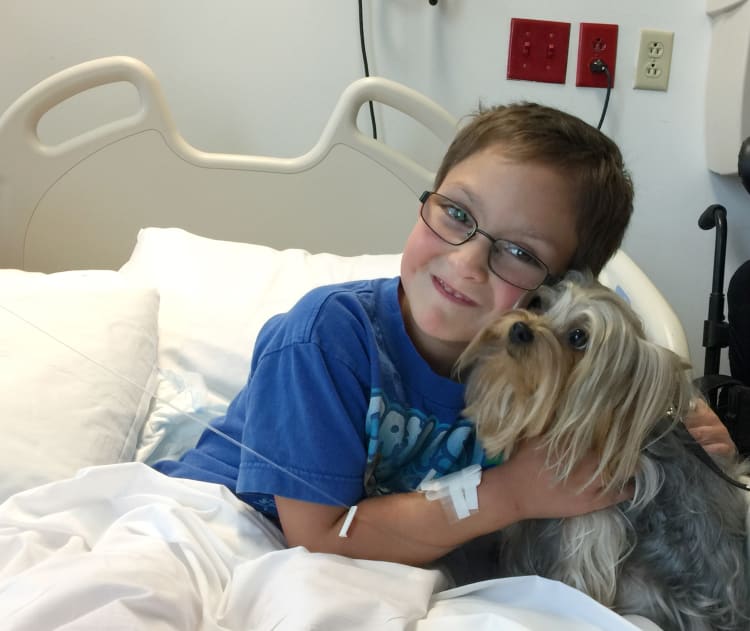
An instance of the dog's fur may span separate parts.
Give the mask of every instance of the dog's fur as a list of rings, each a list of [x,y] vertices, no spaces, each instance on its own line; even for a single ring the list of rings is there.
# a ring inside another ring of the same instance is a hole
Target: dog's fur
[[[480,333],[461,356],[457,369],[467,380],[467,417],[472,418],[489,457],[502,453],[511,459],[514,445],[524,438],[543,436],[549,464],[562,480],[591,449],[602,459],[592,482],[603,480],[606,489],[622,488],[635,478],[635,498],[615,507],[575,518],[523,521],[499,533],[500,575],[537,574],[570,584],[622,614],[641,614],[666,630],[750,630],[750,572],[746,554],[746,493],[722,480],[685,447],[691,439],[682,422],[695,394],[685,362],[672,352],[646,340],[639,318],[624,300],[588,275],[572,273],[554,287],[540,287],[526,309],[514,309]],[[748,465],[734,461],[721,464],[734,478],[748,472]]]

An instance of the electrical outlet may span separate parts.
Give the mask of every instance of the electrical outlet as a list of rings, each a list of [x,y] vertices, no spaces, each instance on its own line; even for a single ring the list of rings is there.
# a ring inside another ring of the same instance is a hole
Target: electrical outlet
[[[565,83],[570,31],[570,23],[527,19],[511,18],[507,72],[508,79],[556,83]]]
[[[672,55],[674,32],[650,29],[641,29],[640,34],[640,43],[634,79],[634,88],[639,89],[667,91]]]
[[[606,64],[609,74],[609,81],[614,87],[618,30],[618,26],[613,24],[581,23],[579,31],[579,46],[577,62],[576,87],[608,87],[608,79],[606,73],[593,73],[589,67],[594,60],[599,59]]]

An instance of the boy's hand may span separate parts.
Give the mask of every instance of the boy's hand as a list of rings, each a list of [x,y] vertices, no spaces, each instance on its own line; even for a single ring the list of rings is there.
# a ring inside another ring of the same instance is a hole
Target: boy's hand
[[[695,402],[695,409],[689,413],[685,420],[685,424],[690,433],[709,454],[721,456],[728,456],[736,454],[736,447],[726,427],[703,399],[697,398]]]
[[[514,487],[519,519],[538,518],[555,518],[576,516],[602,509],[631,498],[633,491],[630,487],[621,492],[604,493],[601,484],[593,483],[587,484],[594,475],[599,463],[594,454],[588,455],[572,472],[566,479],[561,481],[557,479],[554,472],[545,466],[545,450],[541,447],[539,438],[522,442],[508,461],[500,468],[512,469],[511,477]]]

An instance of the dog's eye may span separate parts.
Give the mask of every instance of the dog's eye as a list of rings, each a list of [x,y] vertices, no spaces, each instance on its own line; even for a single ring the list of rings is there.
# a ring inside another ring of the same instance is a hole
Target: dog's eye
[[[588,341],[588,335],[585,330],[580,328],[572,329],[568,334],[568,341],[573,348],[577,350],[582,350],[586,348]]]

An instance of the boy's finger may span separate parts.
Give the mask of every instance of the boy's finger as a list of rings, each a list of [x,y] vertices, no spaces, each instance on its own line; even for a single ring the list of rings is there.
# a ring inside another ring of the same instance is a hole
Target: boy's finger
[[[710,443],[701,443],[701,445],[706,452],[712,455],[727,456],[732,455],[735,451],[734,445],[726,442],[714,442]]]

